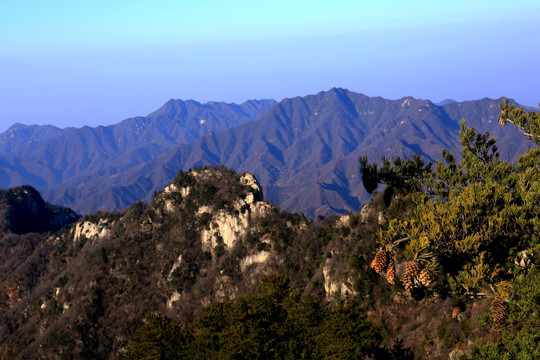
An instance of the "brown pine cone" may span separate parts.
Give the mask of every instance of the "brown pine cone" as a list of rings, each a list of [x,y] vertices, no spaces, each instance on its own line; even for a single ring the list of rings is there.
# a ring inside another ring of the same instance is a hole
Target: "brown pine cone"
[[[385,270],[387,265],[388,260],[388,256],[386,251],[384,250],[379,250],[376,254],[376,255],[371,264],[371,267],[378,273],[379,273]]]
[[[506,319],[508,315],[508,307],[507,303],[502,300],[502,299],[498,297],[493,300],[491,307],[494,322],[499,325],[502,325]]]
[[[396,284],[395,283],[396,276],[395,271],[395,266],[393,258],[390,258],[387,269],[386,274],[387,281],[392,285]]]
[[[461,312],[461,310],[460,306],[455,306],[453,309],[452,314],[452,318],[455,319],[456,319]]]
[[[414,260],[407,263],[405,271],[406,274],[412,277],[415,277],[419,275],[420,271],[420,266],[418,262],[419,261]]]
[[[431,284],[431,271],[428,269],[422,269],[421,273],[420,271],[419,279],[422,284],[423,285],[427,287]]]
[[[414,281],[413,277],[407,274],[406,273],[403,277],[402,282],[405,288],[408,292],[410,292],[414,289],[415,285],[414,286]]]

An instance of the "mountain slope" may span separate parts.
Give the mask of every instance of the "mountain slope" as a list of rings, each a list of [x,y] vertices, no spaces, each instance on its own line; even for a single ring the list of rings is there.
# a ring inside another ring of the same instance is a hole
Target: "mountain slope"
[[[71,179],[83,176],[111,176],[125,171],[137,165],[148,161],[180,144],[194,141],[201,136],[210,132],[219,131],[252,121],[275,104],[275,100],[250,100],[239,105],[214,102],[202,104],[195,101],[169,100],[161,108],[145,117],[138,117],[125,120],[115,125],[107,126],[60,129],[49,126],[33,126],[15,125],[0,136],[0,155],[5,163],[18,165],[5,172],[0,186],[7,187],[29,183],[40,189],[51,188]]]
[[[277,344],[287,350],[299,350],[292,358],[361,358],[365,356],[335,355],[336,349],[350,355],[349,345],[357,346],[367,337],[380,352],[376,359],[448,359],[461,352],[469,355],[482,346],[480,340],[500,347],[496,354],[524,351],[528,354],[536,351],[538,314],[534,301],[539,295],[534,252],[523,252],[515,262],[516,251],[510,251],[497,272],[503,277],[514,273],[516,288],[506,325],[500,326],[491,320],[490,300],[478,294],[466,300],[447,291],[448,283],[436,281],[408,292],[400,281],[407,272],[408,250],[405,242],[392,247],[397,283],[392,287],[383,271],[379,276],[370,266],[377,250],[378,230],[386,230],[385,219],[403,219],[413,205],[410,196],[395,196],[387,206],[381,193],[373,197],[360,213],[309,220],[302,216],[284,212],[263,200],[262,191],[255,177],[250,173],[239,174],[226,168],[212,166],[176,175],[171,183],[155,194],[150,204],[138,202],[119,212],[96,212],[54,233],[16,235],[9,231],[0,238],[0,354],[7,359],[55,359],[59,358],[118,359],[131,350],[143,355],[147,349],[163,349],[166,343],[175,342],[187,352],[186,344],[197,342],[191,350],[208,354],[222,350],[230,356],[178,356],[170,358],[245,358],[246,351],[261,346],[263,350],[249,358],[286,358],[273,350]],[[311,355],[304,342],[328,346],[327,356]],[[526,227],[515,238],[524,238],[533,246],[534,229]],[[487,258],[501,251],[497,244],[487,250]],[[168,330],[150,321],[153,317],[170,320],[161,322]],[[339,316],[344,304],[354,312]],[[511,348],[500,346],[500,342],[519,345]],[[433,276],[445,277],[448,271],[440,271]],[[258,280],[272,273],[265,284]],[[538,194],[537,187],[530,186],[531,194]],[[508,336],[528,336],[513,340]],[[460,313],[452,318],[457,305]],[[264,347],[272,340],[274,346]]]
[[[25,125],[16,123],[3,133],[0,134],[0,155],[12,155],[23,156],[28,154],[44,143],[59,136],[70,129],[62,129],[49,125],[42,126],[36,125]]]
[[[361,204],[369,198],[362,187],[358,166],[358,156],[367,154],[374,162],[383,157],[409,157],[416,153],[431,161],[438,160],[442,146],[452,153],[459,153],[461,146],[459,142],[459,120],[466,118],[481,131],[488,131],[499,137],[499,149],[512,160],[530,146],[516,129],[499,127],[497,120],[499,100],[486,99],[438,106],[429,101],[407,97],[397,100],[370,97],[341,89],[333,89],[314,95],[285,99],[254,121],[222,132],[209,134],[190,144],[184,144],[144,164],[114,176],[90,177],[64,183],[62,187],[43,192],[47,199],[73,207],[84,214],[98,208],[117,209],[128,205],[135,199],[149,199],[152,193],[170,180],[177,171],[208,164],[224,164],[237,170],[253,172],[261,182],[269,199],[289,211],[302,212],[309,216],[359,210]]]
[[[57,231],[63,226],[77,221],[79,217],[74,211],[63,207],[46,203],[35,189],[30,186],[21,186],[4,190],[0,189],[0,236],[7,232],[11,232],[17,234],[24,234],[34,232]]]

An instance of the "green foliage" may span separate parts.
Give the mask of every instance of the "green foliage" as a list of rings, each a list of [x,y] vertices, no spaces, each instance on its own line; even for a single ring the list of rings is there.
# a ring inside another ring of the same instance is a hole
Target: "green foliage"
[[[62,288],[66,285],[68,281],[68,277],[65,275],[61,277],[60,277],[57,282],[56,286]]]
[[[419,155],[415,154],[412,159],[402,159],[399,157],[394,158],[391,162],[383,156],[382,161],[382,166],[379,170],[377,163],[369,164],[367,155],[359,157],[360,165],[360,170],[364,186],[370,195],[377,188],[378,184],[385,184],[390,188],[397,190],[406,194],[413,191],[421,191],[421,181],[426,175],[431,173],[432,163],[425,164],[423,159]]]
[[[136,330],[133,336],[133,344],[121,358],[125,360],[153,359],[158,360],[179,359],[184,358],[187,339],[177,323],[171,319],[157,315],[153,313],[147,314],[145,324]]]
[[[173,183],[178,189],[185,188],[190,188],[189,192],[183,198],[178,191],[165,195],[170,198],[177,204],[184,204],[185,208],[190,211],[195,211],[198,207],[205,206],[210,206],[214,211],[221,210],[232,210],[234,201],[245,198],[249,193],[253,193],[256,200],[262,200],[262,195],[254,190],[252,187],[241,184],[240,179],[241,175],[223,166],[217,166],[209,165],[199,169],[195,169],[196,173],[191,172],[185,173],[180,171],[173,181]],[[206,218],[201,218],[202,224],[204,227]],[[241,210],[245,212],[247,208]]]
[[[107,264],[108,263],[108,259],[107,250],[103,247],[101,247],[100,252],[100,260],[103,264]]]
[[[540,145],[540,112],[533,112],[525,111],[525,108],[522,106],[518,108],[515,104],[510,104],[509,99],[504,99],[504,103],[499,105],[501,112],[499,116],[499,121],[502,126],[506,126],[507,123],[511,123],[523,133],[527,137],[533,141],[538,145]]]
[[[364,187],[368,193],[372,194],[378,186],[379,182],[379,175],[377,167],[378,167],[376,163],[370,164],[368,163],[368,159],[367,155],[359,157],[360,167],[360,171],[362,176],[362,180]]]
[[[412,197],[415,207],[410,219],[392,220],[379,234],[379,242],[391,249],[402,239],[408,239],[404,252],[409,259],[417,258],[422,261],[424,266],[439,270],[439,284],[456,284],[452,290],[471,296],[479,292],[494,297],[489,285],[498,283],[508,278],[508,273],[502,270],[507,261],[512,262],[511,256],[521,250],[538,246],[540,198],[539,163],[538,151],[532,150],[520,159],[517,165],[500,160],[495,141],[487,133],[477,134],[474,128],[466,128],[466,122],[462,121],[460,134],[463,147],[463,159],[458,165],[453,155],[442,152],[446,163],[438,162],[435,174],[424,173],[424,177],[417,180],[423,183],[423,191],[416,191]],[[510,294],[509,289],[500,287],[504,298]]]
[[[322,330],[316,337],[316,341],[317,345],[314,358],[331,359],[359,359],[374,353],[378,347],[381,337],[373,327],[366,320],[365,314],[355,303],[347,305],[343,305],[331,310],[322,323]]]
[[[514,287],[518,296],[515,303],[511,303],[510,316],[510,320],[514,325],[502,328],[500,335],[493,344],[477,338],[477,348],[469,357],[463,356],[462,359],[478,360],[482,359],[523,359],[536,359],[540,358],[540,317],[539,311],[540,307],[540,272],[537,267],[524,276],[520,276],[514,280]]]
[[[301,299],[298,292],[291,290],[287,276],[270,275],[262,278],[260,284],[260,294],[240,298],[234,301],[223,302],[204,308],[194,322],[185,329],[180,329],[172,320],[151,314],[147,319],[147,323],[136,331],[131,345],[124,359],[168,359],[172,358],[203,359],[359,359],[380,352],[379,346],[381,338],[379,331],[367,321],[364,311],[356,304],[341,305],[332,309],[323,307],[320,301],[314,298]]]
[[[200,215],[199,219],[200,225],[203,229],[210,230],[210,223],[212,219],[212,215],[210,213],[204,212]]]
[[[271,245],[269,243],[265,242],[260,242],[257,246],[257,250],[260,251],[270,251],[271,249]]]

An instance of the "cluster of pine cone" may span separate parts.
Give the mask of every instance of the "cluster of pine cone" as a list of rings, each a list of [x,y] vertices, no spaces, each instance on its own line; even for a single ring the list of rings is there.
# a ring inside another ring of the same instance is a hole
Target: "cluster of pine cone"
[[[422,268],[417,260],[414,260],[407,263],[402,281],[403,284],[406,290],[410,292],[414,289],[417,283],[419,283],[426,287],[430,285],[432,280],[431,271],[426,268]],[[393,285],[396,279],[395,264],[393,258],[391,258],[386,250],[380,249],[376,254],[371,263],[371,267],[378,273],[385,271],[388,282]],[[499,325],[502,325],[508,316],[508,304],[498,297],[493,300],[491,307],[494,322]],[[452,313],[452,318],[456,319],[462,310],[460,306],[454,306]]]
[[[499,297],[496,297],[493,301],[491,307],[494,322],[499,325],[502,325],[508,316],[508,304],[503,300]],[[454,319],[456,319],[462,310],[460,306],[456,306],[453,308],[452,317]]]
[[[395,270],[395,266],[393,258],[389,257],[387,250],[380,250],[376,253],[375,257],[371,263],[371,267],[378,273],[382,273],[380,272],[386,271],[386,275],[387,279],[390,284],[395,284],[395,276],[396,278]]]
[[[418,282],[424,286],[429,286],[432,280],[431,277],[431,271],[425,268],[421,269],[419,262],[416,260],[408,262],[405,269],[405,273],[402,279],[403,284],[406,290],[410,292],[413,290]]]
[[[420,265],[417,260],[413,260],[406,265],[405,273],[402,279],[403,284],[406,290],[410,292],[415,288],[415,279],[424,286],[429,286],[432,282],[430,269],[421,269]],[[391,285],[395,284],[396,277],[395,266],[393,258],[389,257],[386,250],[382,249],[377,252],[374,259],[371,263],[371,267],[378,273],[386,271],[386,278]]]

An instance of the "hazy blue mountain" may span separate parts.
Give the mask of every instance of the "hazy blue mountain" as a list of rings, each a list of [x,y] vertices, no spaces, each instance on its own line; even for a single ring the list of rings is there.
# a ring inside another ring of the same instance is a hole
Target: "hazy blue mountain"
[[[7,130],[0,134],[0,155],[12,155],[23,156],[28,154],[44,143],[61,135],[69,129],[62,129],[49,125],[39,126],[41,125],[27,125],[16,123]]]
[[[481,131],[488,131],[498,137],[501,154],[512,160],[531,145],[512,127],[501,128],[497,121],[498,105],[502,100],[484,99],[438,106],[429,101],[407,97],[397,100],[389,100],[378,97],[371,97],[341,89],[332,89],[313,95],[283,100],[254,121],[220,132],[212,132],[189,144],[183,144],[147,162],[123,172],[98,176],[94,173],[65,182],[59,187],[45,191],[43,196],[52,201],[69,206],[84,213],[99,209],[120,209],[139,199],[149,199],[154,192],[168,182],[178,171],[208,164],[224,164],[239,171],[253,172],[262,184],[268,199],[290,211],[303,212],[310,216],[335,212],[358,211],[367,196],[362,186],[358,166],[358,156],[367,154],[373,162],[383,157],[408,156],[418,153],[428,160],[434,161],[440,157],[440,149],[444,147],[451,152],[460,153],[459,123],[462,118],[466,118]]]
[[[453,99],[445,99],[443,100],[434,104],[438,105],[436,106],[441,106],[453,103],[456,103],[457,101]]]
[[[214,102],[202,104],[195,101],[169,100],[161,108],[145,117],[130,118],[114,125],[107,126],[60,129],[50,126],[29,126],[17,124],[0,135],[0,187],[7,187],[30,183],[41,190],[57,186],[71,179],[83,176],[112,176],[126,171],[139,164],[147,162],[180,144],[191,142],[208,133],[222,130],[253,121],[277,102],[273,100],[250,100],[239,105]]]

